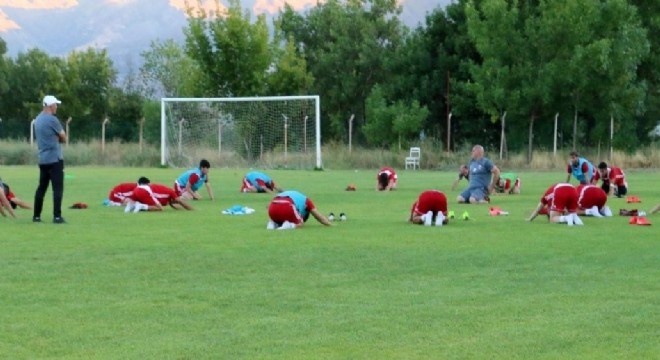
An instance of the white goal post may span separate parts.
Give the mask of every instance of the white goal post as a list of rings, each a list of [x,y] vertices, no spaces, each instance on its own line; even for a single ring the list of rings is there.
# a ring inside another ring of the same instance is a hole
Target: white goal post
[[[289,168],[322,168],[320,122],[320,97],[314,96],[235,97],[231,98],[161,98],[161,166],[190,167],[198,164],[199,160],[203,158],[208,159],[213,166],[226,167]]]

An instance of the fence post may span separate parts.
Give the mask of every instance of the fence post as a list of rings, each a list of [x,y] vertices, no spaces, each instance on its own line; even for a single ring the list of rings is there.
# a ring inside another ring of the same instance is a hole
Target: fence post
[[[109,121],[109,119],[107,117],[103,120],[102,125],[102,134],[101,145],[102,155],[106,154],[105,153],[105,139],[106,125]]]

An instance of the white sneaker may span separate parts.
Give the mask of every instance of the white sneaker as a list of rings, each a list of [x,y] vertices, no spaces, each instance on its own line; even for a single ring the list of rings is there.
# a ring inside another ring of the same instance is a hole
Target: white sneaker
[[[138,213],[143,210],[147,210],[148,208],[149,207],[145,204],[139,203],[140,202],[135,202],[135,207],[133,211],[133,213]]]
[[[267,228],[265,229],[269,230],[273,230],[277,228],[277,224],[274,221],[270,220],[269,221],[267,224]]]
[[[607,206],[603,206],[600,210],[600,212],[603,216],[608,217],[612,217],[613,215],[611,209]]]
[[[435,224],[435,226],[443,226],[443,223],[445,218],[442,212],[443,211],[439,211],[436,217]]]
[[[135,202],[131,202],[133,201],[129,202],[125,208],[125,213],[127,213],[132,212],[135,208]]]
[[[572,226],[574,225],[573,218],[571,214],[563,216],[559,219],[561,220],[562,217],[566,222],[568,226]]]
[[[432,225],[433,213],[432,211],[428,211],[425,215],[422,216],[422,220],[424,221],[424,225],[426,226],[430,226]]]
[[[576,213],[573,213],[568,216],[571,216],[572,220],[575,225],[584,225],[582,221]]]
[[[593,206],[590,210],[591,210],[589,215],[591,215],[595,217],[603,217],[600,213],[600,212],[597,206]]]
[[[296,225],[288,221],[285,221],[278,229],[278,230],[282,230],[295,229]]]

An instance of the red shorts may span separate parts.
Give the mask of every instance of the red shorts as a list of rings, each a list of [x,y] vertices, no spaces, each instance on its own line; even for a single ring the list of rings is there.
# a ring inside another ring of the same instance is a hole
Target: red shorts
[[[596,205],[600,209],[606,205],[607,199],[607,194],[601,188],[593,186],[589,186],[584,188],[579,194],[578,199],[578,204],[579,208],[584,209],[589,209]]]
[[[441,211],[446,217],[447,213],[447,199],[444,193],[436,190],[428,190],[421,193],[417,201],[413,206],[412,212],[416,215],[422,215],[428,212],[428,211],[439,212]]]
[[[554,191],[554,196],[551,204],[550,205],[550,211],[559,212],[568,211],[569,213],[573,213],[577,211],[578,203],[578,196],[577,191],[574,187],[570,186],[557,186]]]
[[[155,206],[157,201],[162,205],[167,205],[170,198],[157,198],[154,193],[142,187],[136,187],[133,193],[132,199],[146,205]]]
[[[297,225],[304,222],[303,218],[296,208],[292,199],[288,197],[280,197],[278,196],[273,199],[270,204],[268,210],[269,215],[270,219],[276,223],[281,224],[286,221],[288,221]]]

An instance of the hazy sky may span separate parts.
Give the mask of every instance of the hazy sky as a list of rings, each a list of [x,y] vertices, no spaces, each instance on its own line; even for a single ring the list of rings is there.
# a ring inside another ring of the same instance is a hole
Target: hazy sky
[[[9,30],[16,30],[22,27],[9,17],[2,8],[31,9],[36,10],[63,9],[81,6],[80,1],[85,2],[85,0],[0,0],[0,33]],[[287,1],[295,10],[301,10],[316,5],[317,0],[254,0],[254,5],[251,10],[253,14],[276,14],[283,6]],[[415,2],[427,5],[431,8],[441,4],[446,4],[451,0],[397,0],[402,5],[407,2]],[[139,1],[150,1],[148,0],[95,0],[101,1],[110,6],[120,6]],[[173,7],[184,11],[186,0],[169,0],[169,4]],[[207,10],[214,10],[215,6],[215,0],[202,0],[203,7]],[[197,4],[196,0],[187,1],[192,4]]]

